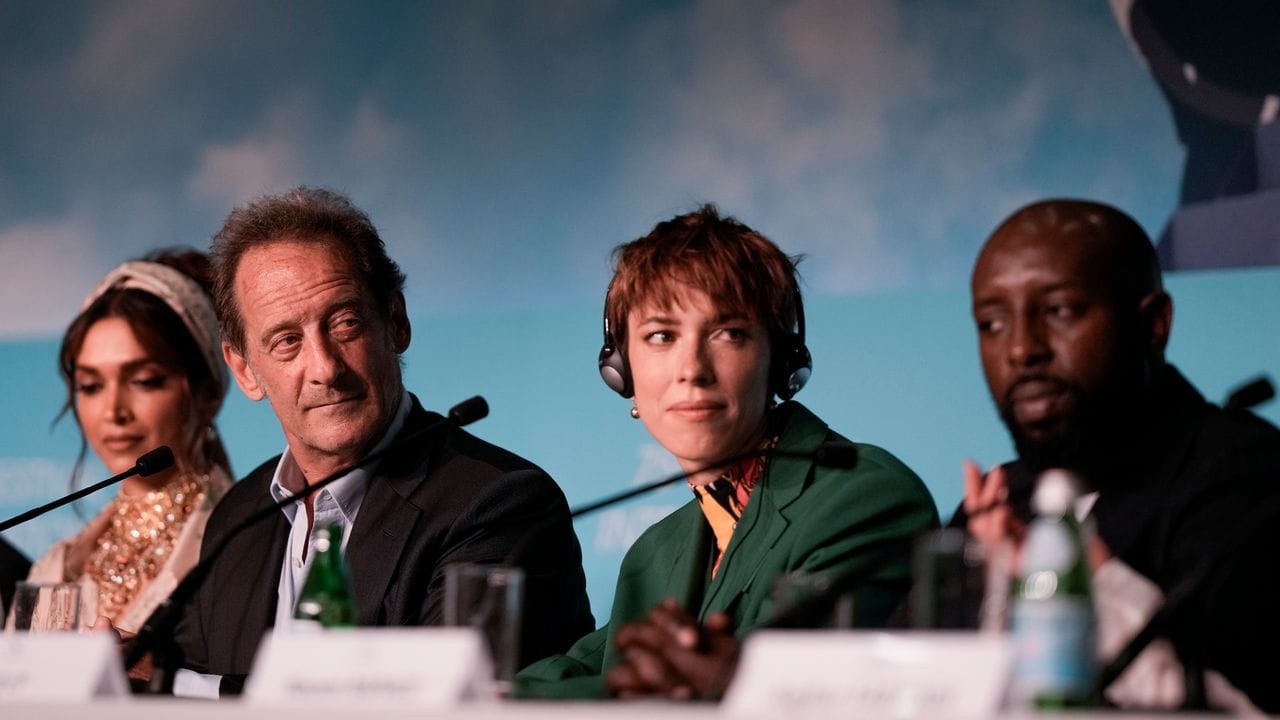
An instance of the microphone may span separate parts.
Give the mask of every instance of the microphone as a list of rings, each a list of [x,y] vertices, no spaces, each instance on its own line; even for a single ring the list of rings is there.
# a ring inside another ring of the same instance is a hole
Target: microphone
[[[460,402],[451,408],[448,413],[448,418],[456,427],[462,427],[489,416],[489,407],[484,397],[477,395]]]
[[[1275,388],[1270,379],[1265,375],[1261,375],[1233,389],[1229,394],[1223,405],[1224,410],[1245,410],[1253,408],[1274,398],[1276,393]]]
[[[147,477],[168,469],[174,465],[175,460],[172,450],[167,446],[161,446],[144,454],[137,459],[133,467],[98,483],[73,492],[63,497],[0,522],[0,533],[28,521],[135,475]]]
[[[447,426],[461,427],[486,417],[490,408],[482,396],[474,396],[452,407],[446,416],[395,440],[382,449],[368,454],[354,464],[341,469],[250,515],[226,532],[221,538],[182,579],[168,597],[152,612],[124,651],[124,668],[132,668],[164,638],[173,643],[172,632],[178,621],[182,610],[206,580],[214,565],[234,538],[251,526],[267,518],[275,516],[285,507],[329,485],[353,471],[379,461],[392,452],[400,450]],[[156,663],[157,671],[153,678],[151,690],[161,690],[155,685],[170,681],[169,672],[161,672],[162,663]]]
[[[167,469],[175,464],[175,458],[171,449],[167,446],[160,446],[138,458],[134,468],[140,477],[148,477]]]
[[[811,452],[780,451],[769,449],[756,449],[731,455],[723,459],[688,472],[682,471],[656,481],[592,501],[571,510],[570,517],[575,519],[615,505],[637,496],[651,492],[712,469],[730,466],[748,459],[760,457],[811,460],[820,466],[846,469],[854,467],[858,461],[857,447],[851,443],[824,443]]]

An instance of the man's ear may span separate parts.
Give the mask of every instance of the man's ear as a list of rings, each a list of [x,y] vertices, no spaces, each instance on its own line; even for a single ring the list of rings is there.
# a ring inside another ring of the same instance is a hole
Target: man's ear
[[[1172,298],[1163,291],[1156,291],[1143,297],[1139,306],[1139,313],[1147,349],[1151,356],[1163,358],[1164,352],[1170,337],[1171,331],[1173,309]]]
[[[265,391],[259,384],[255,374],[242,354],[233,347],[229,342],[222,341],[223,356],[241,390],[247,397],[256,402],[262,400],[265,396]]]
[[[402,293],[397,293],[396,297],[392,299],[389,317],[390,323],[389,331],[395,352],[400,355],[408,349],[411,339],[411,329],[407,314],[405,299]]]

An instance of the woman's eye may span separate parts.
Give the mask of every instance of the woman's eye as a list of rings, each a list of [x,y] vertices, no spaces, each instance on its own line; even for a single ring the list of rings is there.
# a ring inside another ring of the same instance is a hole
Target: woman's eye
[[[673,340],[674,336],[672,332],[664,330],[660,330],[651,332],[645,335],[645,342],[653,344],[665,344],[670,342]]]
[[[134,385],[147,389],[159,389],[164,387],[167,381],[167,376],[163,375],[152,375],[136,378],[132,381]]]
[[[95,382],[88,381],[84,382],[76,382],[75,389],[78,394],[85,395],[92,395],[98,392],[102,388],[101,383]]]

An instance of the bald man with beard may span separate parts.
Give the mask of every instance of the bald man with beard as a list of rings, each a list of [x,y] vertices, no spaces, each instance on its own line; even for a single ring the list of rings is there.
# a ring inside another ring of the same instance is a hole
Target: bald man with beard
[[[966,497],[953,522],[985,542],[1020,541],[1032,514],[1028,503],[1039,472],[1055,466],[1072,470],[1087,482],[1097,537],[1089,549],[1100,622],[1100,645],[1112,653],[1137,631],[1168,596],[1179,597],[1179,606],[1162,639],[1146,651],[1108,696],[1120,704],[1178,705],[1200,694],[1195,685],[1205,676],[1210,701],[1232,704],[1231,684],[1264,711],[1280,711],[1280,683],[1276,683],[1274,654],[1280,645],[1280,566],[1272,556],[1280,541],[1280,430],[1244,410],[1224,410],[1207,402],[1165,358],[1173,307],[1148,237],[1133,219],[1111,206],[1079,200],[1050,200],[1026,206],[1001,223],[982,249],[972,276],[972,304],[985,380],[1018,452],[1018,459],[984,474],[972,465],[966,467]]]

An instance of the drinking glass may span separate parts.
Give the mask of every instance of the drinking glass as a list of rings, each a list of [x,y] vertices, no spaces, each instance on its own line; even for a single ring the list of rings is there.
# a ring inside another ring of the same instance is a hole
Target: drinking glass
[[[958,528],[946,528],[925,535],[916,546],[913,566],[915,582],[911,598],[911,624],[918,629],[1000,631],[1004,628],[1008,594],[1010,590],[1008,548],[1001,546],[987,547]]]
[[[22,632],[68,631],[79,629],[80,601],[80,586],[75,583],[46,583],[21,581],[16,584],[13,602],[13,617],[15,630]]]
[[[495,687],[500,696],[509,696],[519,663],[524,584],[524,571],[517,567],[468,563],[458,563],[445,567],[444,625],[478,628],[486,639],[493,659]]]

